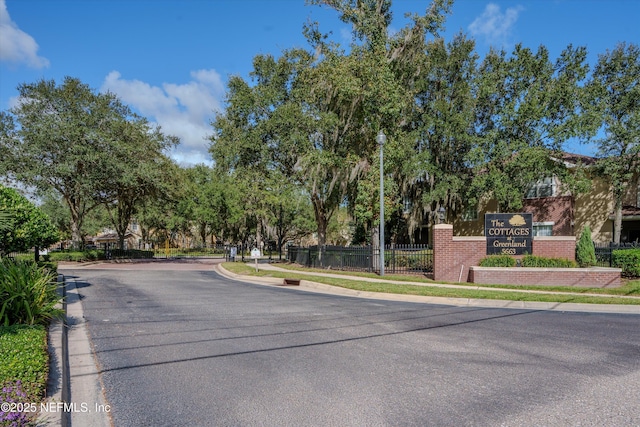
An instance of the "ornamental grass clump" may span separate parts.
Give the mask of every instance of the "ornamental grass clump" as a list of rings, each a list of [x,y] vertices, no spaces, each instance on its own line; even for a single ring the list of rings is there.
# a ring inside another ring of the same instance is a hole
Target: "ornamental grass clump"
[[[56,305],[62,300],[57,291],[57,282],[55,273],[44,267],[40,267],[32,262],[23,262],[2,258],[0,262],[0,324],[7,326],[15,324],[23,324],[27,325],[46,324],[53,318],[59,318],[63,316],[63,310]]]
[[[28,400],[27,394],[23,391],[21,382],[19,381],[5,384],[0,390],[0,427],[14,427],[33,426],[37,424],[29,417],[30,413],[22,410],[25,404]]]

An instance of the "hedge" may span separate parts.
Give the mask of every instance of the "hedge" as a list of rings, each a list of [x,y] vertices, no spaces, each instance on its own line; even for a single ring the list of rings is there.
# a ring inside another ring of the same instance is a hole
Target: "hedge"
[[[549,258],[530,255],[527,255],[522,258],[522,266],[525,267],[555,268],[575,268],[579,265],[574,261],[562,258]]]
[[[516,267],[516,260],[510,256],[506,255],[492,255],[483,259],[479,262],[479,266],[484,267]]]
[[[530,255],[525,255],[521,261],[521,267],[554,268],[575,268],[579,265],[574,261],[562,258],[548,258]],[[484,267],[515,267],[517,262],[515,258],[507,255],[492,255],[483,259],[479,262],[479,266]]]
[[[640,277],[640,248],[636,249],[612,250],[612,267],[622,268],[622,275],[626,277]]]

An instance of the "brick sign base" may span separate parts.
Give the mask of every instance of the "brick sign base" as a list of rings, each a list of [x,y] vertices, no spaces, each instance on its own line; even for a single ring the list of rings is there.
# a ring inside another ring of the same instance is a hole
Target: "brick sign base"
[[[535,286],[565,286],[597,288],[611,288],[621,286],[621,269],[613,268],[540,268],[518,267],[508,268],[474,266],[470,268],[469,282],[479,284],[501,284]]]
[[[469,282],[487,284],[560,285],[565,286],[608,287],[620,286],[620,280],[621,270],[604,268],[578,269],[510,268],[502,273],[480,273],[478,265],[481,259],[485,257],[486,240],[485,236],[459,237],[453,237],[453,226],[449,224],[434,225],[433,241],[434,251],[434,280],[446,282]],[[571,260],[575,260],[576,237],[572,236],[555,236],[551,237],[534,237],[532,244],[532,255],[553,258],[563,258]],[[513,258],[522,258],[520,255]]]

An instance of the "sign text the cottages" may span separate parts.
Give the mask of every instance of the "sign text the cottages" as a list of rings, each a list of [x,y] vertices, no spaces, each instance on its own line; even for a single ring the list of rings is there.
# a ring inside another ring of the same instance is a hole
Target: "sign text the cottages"
[[[497,213],[497,214],[485,214],[485,235],[487,243],[487,255],[523,255],[532,253],[532,214],[528,213],[519,213],[513,214]]]

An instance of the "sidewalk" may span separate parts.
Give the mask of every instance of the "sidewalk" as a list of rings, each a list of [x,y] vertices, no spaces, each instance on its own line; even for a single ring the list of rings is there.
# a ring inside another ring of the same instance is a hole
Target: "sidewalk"
[[[305,280],[300,280],[300,290],[365,298],[459,306],[494,308],[506,308],[605,313],[640,314],[640,305],[591,304],[548,302],[513,301],[480,299],[435,297],[360,291],[333,286]],[[393,284],[479,290],[548,294],[544,291],[490,288],[478,286],[463,286],[457,285],[391,280],[380,278],[371,278],[332,273],[302,271],[285,269],[272,264],[265,264],[257,263],[258,269],[289,273],[297,275],[318,276],[350,280]],[[283,279],[254,276],[245,276],[234,274],[218,264],[215,269],[221,274],[232,279],[269,285],[283,285]],[[558,295],[592,296],[640,299],[639,297],[563,292],[557,292]],[[247,263],[251,268],[255,267],[255,263]]]

